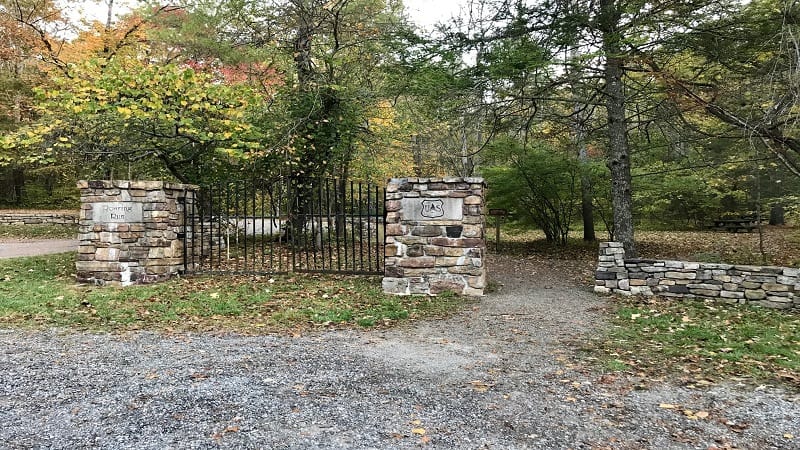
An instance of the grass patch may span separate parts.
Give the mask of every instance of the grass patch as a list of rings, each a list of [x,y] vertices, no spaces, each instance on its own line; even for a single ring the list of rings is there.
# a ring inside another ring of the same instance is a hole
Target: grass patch
[[[622,299],[613,316],[612,326],[604,337],[593,344],[593,350],[598,353],[603,366],[608,370],[642,372],[656,376],[679,373],[683,375],[687,382],[701,382],[733,376],[764,380],[780,380],[800,387],[800,316],[775,310],[692,300],[670,301],[661,299],[643,302]]]
[[[0,239],[75,239],[78,234],[78,225],[42,224],[30,224],[28,225],[0,225]]]
[[[298,274],[269,277],[196,277],[177,279],[154,285],[131,286],[127,288],[78,286],[74,283],[74,253],[0,260],[0,325],[34,327],[60,326],[94,330],[117,331],[144,329],[184,331],[231,331],[246,333],[282,332],[331,327],[382,327],[395,325],[403,321],[443,316],[459,308],[468,300],[454,295],[434,297],[397,297],[383,294],[379,277],[364,277]]]

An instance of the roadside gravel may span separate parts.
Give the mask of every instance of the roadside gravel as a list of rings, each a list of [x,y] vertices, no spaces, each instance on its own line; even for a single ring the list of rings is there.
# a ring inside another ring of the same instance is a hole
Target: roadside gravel
[[[531,449],[737,448],[752,449],[800,449],[800,398],[779,388],[728,384],[693,390],[664,380],[648,381],[590,370],[576,357],[572,343],[590,337],[603,327],[604,301],[567,276],[571,261],[545,265],[522,258],[494,257],[490,267],[498,290],[446,320],[420,322],[393,330],[335,331],[298,336],[166,335],[143,332],[118,335],[83,333],[54,329],[40,332],[0,329],[0,448],[206,449],[211,448],[318,449],[342,448]],[[683,410],[708,412],[703,419],[689,419]]]

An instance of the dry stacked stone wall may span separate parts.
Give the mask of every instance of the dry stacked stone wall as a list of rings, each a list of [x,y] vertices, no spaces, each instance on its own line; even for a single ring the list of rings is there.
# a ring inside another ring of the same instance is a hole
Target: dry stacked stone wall
[[[403,295],[416,294],[436,295],[445,291],[451,291],[464,295],[482,295],[486,284],[486,274],[484,262],[485,242],[484,200],[485,184],[483,178],[449,178],[409,178],[391,179],[386,190],[386,231],[384,292]]]
[[[0,225],[35,225],[42,224],[65,225],[72,225],[77,224],[79,220],[78,213],[62,213],[38,211],[24,212],[6,212],[0,211]]]
[[[595,279],[595,292],[631,295],[659,296],[689,298],[710,298],[729,303],[753,304],[771,308],[790,309],[800,309],[800,269],[784,267],[739,265],[661,260],[625,259],[623,245],[617,242],[605,242],[600,244],[600,253]]]
[[[184,209],[187,197],[191,202],[197,191],[196,186],[154,181],[81,181],[77,184],[81,192],[81,206],[79,226],[80,245],[76,263],[77,281],[99,284],[129,285],[136,283],[151,283],[166,279],[185,270],[184,263],[183,234]]]

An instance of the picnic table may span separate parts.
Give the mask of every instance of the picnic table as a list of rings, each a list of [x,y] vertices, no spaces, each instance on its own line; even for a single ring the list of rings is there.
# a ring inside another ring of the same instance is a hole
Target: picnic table
[[[709,228],[716,231],[725,231],[735,233],[742,231],[748,233],[755,229],[759,226],[759,222],[756,218],[750,217],[741,217],[739,218],[720,218],[713,220],[713,224]]]

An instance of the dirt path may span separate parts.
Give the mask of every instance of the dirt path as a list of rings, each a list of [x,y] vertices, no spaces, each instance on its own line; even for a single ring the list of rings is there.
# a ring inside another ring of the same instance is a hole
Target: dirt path
[[[713,448],[774,449],[800,448],[784,434],[800,435],[800,402],[790,394],[775,388],[725,384],[698,390],[679,386],[668,380],[646,380],[592,370],[576,356],[572,343],[595,335],[603,325],[605,301],[569,279],[569,268],[581,264],[567,261],[547,263],[509,257],[493,259],[491,268],[498,285],[495,292],[447,320],[422,322],[391,330],[316,333],[299,337],[270,336],[254,337],[201,335],[166,336],[150,333],[116,335],[47,331],[0,330],[0,441],[8,448],[282,448],[315,449],[343,448],[530,449],[709,449]],[[704,419],[690,419],[683,410],[708,412]]]
[[[28,256],[36,256],[50,254],[60,253],[77,250],[78,246],[78,240],[74,239],[58,239],[36,240],[10,240],[0,239],[0,259]]]

